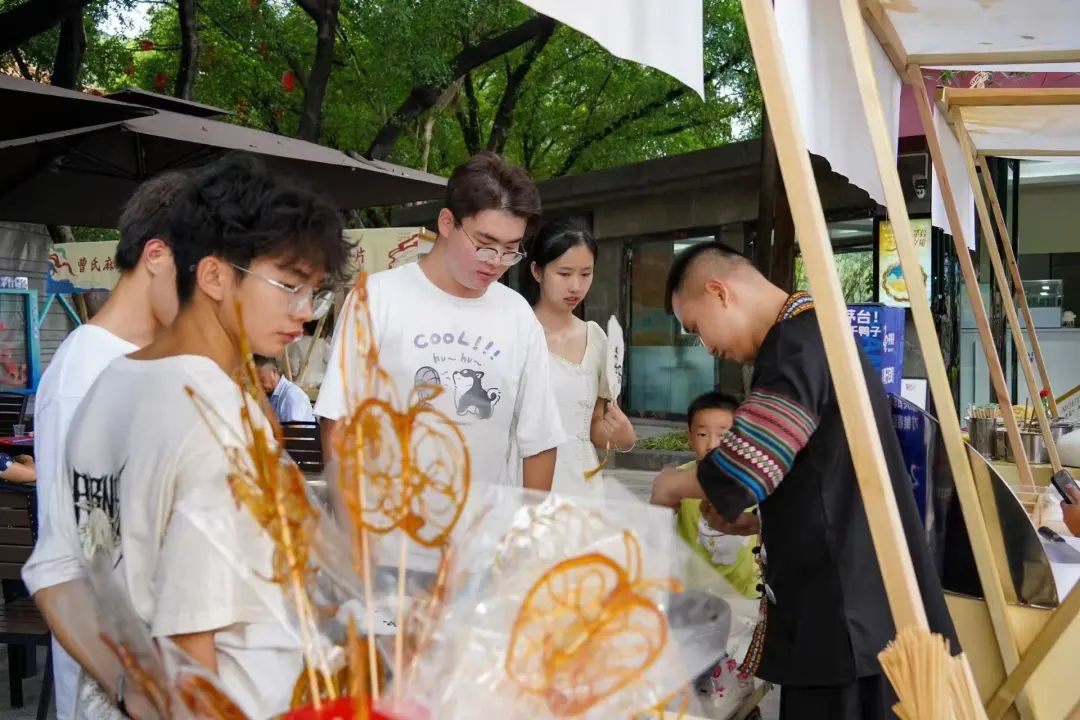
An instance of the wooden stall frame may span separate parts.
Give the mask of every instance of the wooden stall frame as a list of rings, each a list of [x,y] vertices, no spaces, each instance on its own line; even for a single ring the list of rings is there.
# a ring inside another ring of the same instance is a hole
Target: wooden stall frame
[[[873,61],[862,15],[857,0],[839,0],[848,44],[893,230],[901,266],[908,288],[913,320],[926,366],[929,384],[969,538],[980,582],[983,588],[999,651],[1009,670],[1017,665],[1020,657],[1015,635],[1007,614],[1007,601],[999,568],[1007,568],[1002,543],[993,544],[982,511],[978,492],[961,433],[961,429],[925,286],[893,148],[873,71]]]
[[[961,146],[966,172],[974,195],[977,214],[986,240],[985,247],[990,260],[994,279],[999,291],[1014,345],[1018,348],[1017,359],[1028,388],[1029,395],[1054,472],[1062,469],[1058,451],[1051,435],[1046,410],[1040,400],[1040,387],[1036,381],[1031,363],[1028,359],[1022,329],[1012,297],[1012,291],[995,240],[994,228],[991,222],[986,201],[982,192],[976,168],[975,151],[973,144],[956,111],[951,111],[949,119]]]
[[[921,66],[928,63],[940,65],[959,64],[1010,64],[1040,62],[1080,62],[1080,50],[1046,53],[991,53],[984,57],[971,55],[937,56],[931,58],[908,55],[896,31],[878,0],[860,0],[865,20],[896,69],[913,88],[933,161],[942,185],[942,193],[950,223],[954,230],[954,242],[960,225],[956,205],[933,120],[932,110],[923,79]],[[1080,616],[1080,588],[1074,588],[1054,612],[1021,660],[1022,664],[1012,668],[1006,667],[1007,678],[990,701],[995,717],[1000,717],[1008,708],[1012,701],[1009,695],[1022,688],[1038,671],[1051,649]],[[1012,150],[1001,154],[1031,156],[1076,156],[1075,152]],[[1021,483],[1031,484],[1030,469],[1022,452],[1016,455]],[[980,295],[978,303],[973,305],[985,351],[987,345],[978,316],[986,317]],[[970,262],[965,243],[958,242],[958,253],[964,270],[964,258]],[[1010,413],[1004,413],[1008,430]],[[992,155],[992,151],[986,148],[981,154]],[[1018,699],[1017,706],[1023,712],[1023,704]],[[997,391],[997,378],[991,374]]]
[[[826,354],[845,427],[875,549],[897,630],[909,627],[929,629],[901,523],[879,436],[863,430],[875,424],[863,373],[850,327],[818,191],[789,81],[783,70],[784,63],[771,0],[740,0],[765,102],[768,108],[776,150],[813,295]]]
[[[1018,304],[1027,327],[1034,357],[1042,383],[1042,388],[1046,390],[1051,415],[1056,418],[1060,418],[1060,410],[1053,392],[1048,371],[1026,296],[1023,291],[1023,286],[1016,255],[1012,247],[1011,238],[997,192],[992,182],[991,174],[984,155],[979,154],[978,161],[980,175],[993,212],[999,236],[1005,249],[1005,259],[1014,287],[1014,296],[1018,298]]]

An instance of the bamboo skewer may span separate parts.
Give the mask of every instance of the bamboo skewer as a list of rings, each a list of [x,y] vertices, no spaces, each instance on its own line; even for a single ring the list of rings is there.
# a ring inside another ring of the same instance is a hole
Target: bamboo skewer
[[[314,347],[321,337],[326,321],[329,316],[329,312],[320,318],[315,329],[312,340],[307,349],[295,383],[301,386],[306,375],[310,362]]]
[[[1049,406],[1052,417],[1060,417],[1060,411],[1055,397],[1052,391],[1051,382],[1026,296],[1023,291],[1022,279],[1015,254],[1012,247],[1010,234],[1002,210],[996,189],[990,180],[991,176],[984,156],[979,155],[978,164],[983,182],[993,213],[1002,244],[1005,249],[1005,260],[1008,265],[1020,309],[1026,323],[1034,357],[1042,382],[1043,387],[1047,392]]]

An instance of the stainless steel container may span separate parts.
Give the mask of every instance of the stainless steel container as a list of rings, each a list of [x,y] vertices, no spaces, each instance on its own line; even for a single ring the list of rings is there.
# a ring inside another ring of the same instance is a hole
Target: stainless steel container
[[[1047,463],[1049,460],[1049,455],[1043,440],[1041,432],[1036,430],[1021,430],[1020,434],[1021,442],[1029,462],[1038,464]],[[1006,445],[1008,462],[1015,462],[1014,456],[1011,446]]]
[[[996,418],[968,418],[967,424],[970,442],[973,448],[980,454],[987,458],[992,458],[994,438],[994,432],[996,425]]]
[[[994,435],[994,447],[993,460],[1006,460],[1008,455],[1007,447],[1008,443],[1006,431],[1004,427],[1000,425],[996,427]]]

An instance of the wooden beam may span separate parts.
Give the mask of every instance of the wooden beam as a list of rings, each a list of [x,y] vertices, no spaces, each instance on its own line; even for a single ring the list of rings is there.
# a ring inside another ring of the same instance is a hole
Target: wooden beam
[[[1014,414],[1008,411],[1012,404],[1000,362],[996,353],[987,315],[979,288],[978,280],[963,231],[956,200],[933,118],[933,110],[919,67],[913,66],[908,71],[907,78],[915,93],[917,107],[924,129],[930,154],[941,186],[941,194],[953,233],[954,246],[987,364],[991,381],[1002,412],[1009,443],[1013,451],[1021,484],[1034,485],[1029,463],[1020,440],[1019,429]]]
[[[741,0],[764,100],[767,105],[777,153],[805,265],[816,305],[816,314],[874,546],[895,625],[899,631],[908,627],[929,628],[900,518],[879,434],[865,430],[876,426],[861,365],[849,323],[820,198],[789,78],[784,71],[784,62],[774,12],[769,0]]]
[[[915,53],[907,55],[909,64],[925,67],[946,69],[985,65],[1050,64],[1080,63],[1080,49],[1066,49],[1064,50],[1038,51],[999,51],[956,53]]]
[[[860,5],[863,18],[889,59],[897,73],[900,77],[904,77],[909,61],[905,48],[896,30],[879,0],[861,0]]]
[[[1080,159],[1080,143],[1076,149],[1060,150],[1028,149],[992,148],[978,149],[978,154],[989,157],[1017,158],[1034,157],[1063,158],[1069,158]]]
[[[987,706],[987,715],[992,720],[996,720],[1004,715],[1013,701],[1026,685],[1061,638],[1080,615],[1080,585],[1073,588],[1065,599],[1053,612],[1043,628],[1028,647],[1021,661],[1013,670],[1009,671],[1006,679],[993,696]]]
[[[1013,299],[1013,293],[997,247],[994,230],[987,205],[976,171],[974,146],[958,114],[954,116],[954,127],[962,148],[968,180],[974,195],[977,212],[986,242],[985,246],[990,260],[995,281],[999,291],[1014,345],[1019,349],[1016,356],[1026,383],[1031,402],[1053,470],[1057,472],[1062,468],[1057,446],[1051,434],[1046,410],[1040,400],[1040,388],[1035,378],[1033,369],[1027,354],[1021,326]]]
[[[1024,290],[1016,256],[1013,250],[1011,238],[996,189],[993,184],[988,164],[982,155],[977,160],[986,194],[989,199],[1001,241],[1005,249],[1005,259],[1015,290],[1015,295],[1019,300],[1020,309],[1027,327],[1035,359],[1042,381],[1042,387],[1048,392],[1048,400],[1051,412],[1054,417],[1060,417],[1059,410],[1052,388],[1041,347]]]
[[[966,107],[1035,106],[1061,106],[1080,105],[1080,88],[944,88],[944,98],[949,107]]]
[[[856,0],[840,0],[845,31],[880,178],[911,306],[912,316],[922,353],[931,392],[978,574],[984,593],[997,643],[1003,659],[1011,658],[1010,668],[1020,660],[1017,645],[1007,613],[1007,603],[999,567],[1006,566],[1003,546],[995,550],[988,531],[954,403],[952,391],[940,346],[897,165],[896,158],[874,73],[869,44]],[[920,73],[916,71],[921,89],[926,94]]]

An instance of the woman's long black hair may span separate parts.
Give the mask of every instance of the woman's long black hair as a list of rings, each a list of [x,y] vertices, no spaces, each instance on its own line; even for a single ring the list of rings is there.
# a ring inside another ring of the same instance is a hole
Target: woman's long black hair
[[[598,245],[591,232],[585,224],[577,219],[552,221],[544,224],[531,242],[527,250],[528,255],[521,264],[520,286],[522,294],[531,305],[535,305],[540,299],[540,287],[530,271],[533,262],[542,270],[551,262],[557,259],[569,250],[580,245],[586,246],[596,260],[598,256]]]

